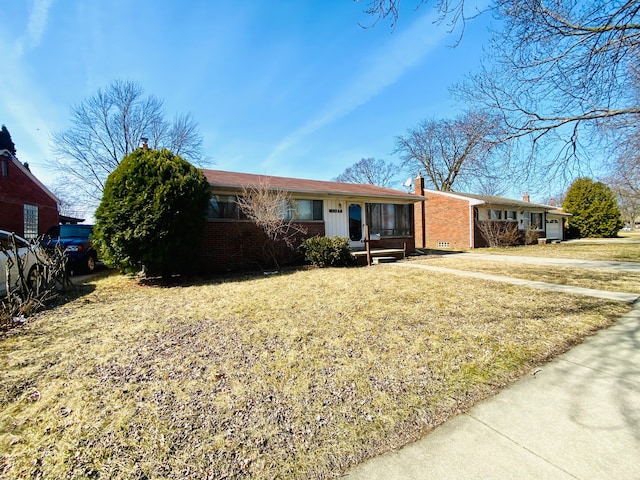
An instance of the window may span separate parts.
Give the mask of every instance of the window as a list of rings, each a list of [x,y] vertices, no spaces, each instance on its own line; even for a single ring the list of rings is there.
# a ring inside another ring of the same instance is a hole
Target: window
[[[517,212],[515,211],[511,211],[507,210],[506,212],[505,210],[505,220],[517,220]]]
[[[218,219],[228,219],[243,220],[247,218],[238,206],[236,195],[212,195],[209,204],[207,215],[207,220]]]
[[[11,234],[4,233],[0,233],[0,246],[6,250],[12,249],[14,245],[18,248],[24,248],[29,246],[27,244],[18,238]]]
[[[33,239],[37,238],[38,234],[38,206],[24,204],[24,237],[27,239]]]
[[[496,210],[492,209],[490,210],[489,211],[489,220],[501,220],[502,218],[502,210]]]
[[[372,234],[378,234],[382,237],[397,236],[410,236],[412,229],[413,205],[385,204],[366,204],[367,223]]]
[[[289,220],[310,221],[323,219],[323,204],[322,200],[293,200],[286,205],[283,203],[280,215],[284,220]],[[247,217],[238,205],[237,196],[233,195],[212,195],[209,204],[207,215],[207,220],[224,219],[246,220]]]
[[[287,220],[310,221],[319,220],[323,220],[323,204],[322,200],[292,200],[288,206],[287,206],[285,218]]]
[[[6,159],[2,159],[1,161],[0,159],[0,168],[1,172],[0,173],[2,177],[7,177],[8,175],[8,162]]]
[[[531,212],[529,213],[530,219],[530,226],[536,229],[537,230],[542,230],[543,226],[543,217],[542,213],[535,212]]]

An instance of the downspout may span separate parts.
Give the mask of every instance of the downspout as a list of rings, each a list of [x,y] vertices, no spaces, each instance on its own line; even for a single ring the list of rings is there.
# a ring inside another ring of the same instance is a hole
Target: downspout
[[[475,208],[474,206],[470,204],[469,207],[470,223],[469,221],[470,229],[469,236],[470,234],[469,242],[470,248],[475,248],[475,238],[474,234],[475,224],[475,216],[474,212]]]
[[[414,193],[418,196],[423,198],[421,201],[417,202],[419,211],[418,215],[420,227],[420,244],[419,248],[426,248],[426,210],[425,203],[426,201],[424,191],[424,178],[418,173],[414,183]],[[417,236],[418,232],[414,230],[414,237]],[[414,228],[416,223],[414,218]]]

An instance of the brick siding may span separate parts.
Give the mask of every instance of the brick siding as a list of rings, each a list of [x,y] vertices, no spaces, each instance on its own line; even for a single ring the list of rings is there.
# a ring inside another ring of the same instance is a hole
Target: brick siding
[[[476,247],[470,243],[470,222],[471,208],[466,200],[458,199],[442,195],[436,195],[426,192],[425,213],[426,218],[425,233],[425,248],[435,248],[442,247],[443,244],[453,249]]]
[[[11,231],[19,235],[24,235],[24,204],[38,206],[38,233],[43,235],[49,227],[59,224],[59,215],[55,200],[27,175],[12,161],[7,161],[7,176],[0,175],[0,229]],[[0,157],[0,161],[4,161],[4,157]]]
[[[206,222],[202,247],[199,256],[199,270],[204,273],[215,273],[242,270],[252,270],[264,268],[272,268],[263,249],[265,242],[265,236],[261,229],[249,221],[216,220]],[[302,256],[296,249],[305,238],[316,236],[323,236],[325,232],[324,222],[302,222],[298,224],[306,230],[306,234],[297,234],[294,242],[295,248],[292,250],[280,244],[285,260],[291,263],[302,261]]]

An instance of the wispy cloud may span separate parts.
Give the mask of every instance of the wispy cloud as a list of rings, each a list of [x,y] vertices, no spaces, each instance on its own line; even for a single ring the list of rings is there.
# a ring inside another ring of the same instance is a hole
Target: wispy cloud
[[[16,144],[20,161],[26,161],[35,166],[48,156],[48,125],[52,123],[46,120],[50,112],[50,101],[42,93],[38,81],[33,78],[24,64],[26,60],[24,55],[27,51],[38,47],[46,30],[52,0],[34,0],[27,18],[23,18],[24,32],[13,41],[0,39],[0,52],[2,52],[5,70],[11,74],[0,75],[0,103],[3,123],[6,123]]]
[[[25,33],[17,39],[14,48],[14,52],[15,56],[20,57],[28,50],[35,48],[39,45],[46,30],[49,10],[54,0],[34,0],[33,7],[30,12]]]
[[[329,100],[324,108],[311,118],[301,127],[282,139],[263,163],[263,167],[268,167],[282,157],[284,153],[321,128],[345,116],[371,100],[396,82],[407,72],[431,52],[447,35],[447,30],[434,27],[435,16],[432,12],[420,17],[406,30],[396,36],[390,36],[390,41],[382,48],[373,53],[359,73],[354,76],[346,86]]]

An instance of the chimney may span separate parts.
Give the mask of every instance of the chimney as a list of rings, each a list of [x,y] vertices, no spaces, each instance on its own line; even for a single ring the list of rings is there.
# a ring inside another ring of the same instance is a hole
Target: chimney
[[[550,201],[550,205],[554,207],[558,206],[556,205],[556,201],[555,199],[551,199]]]
[[[414,183],[414,192],[415,194],[420,196],[424,196],[424,178],[418,173]]]
[[[528,193],[525,192],[523,195],[523,201],[526,202],[530,202],[530,198]]]
[[[142,143],[141,148],[145,150],[149,150],[148,142],[148,138],[146,137],[142,137],[141,140]]]

